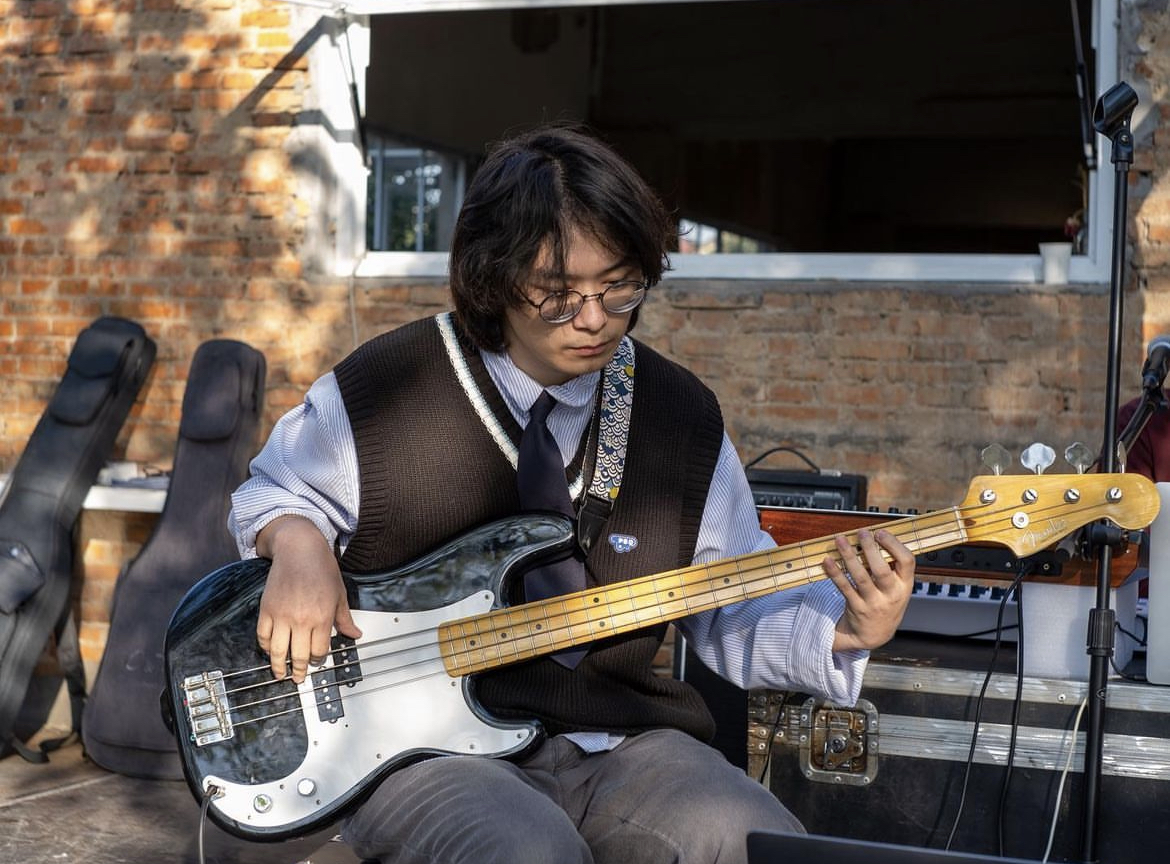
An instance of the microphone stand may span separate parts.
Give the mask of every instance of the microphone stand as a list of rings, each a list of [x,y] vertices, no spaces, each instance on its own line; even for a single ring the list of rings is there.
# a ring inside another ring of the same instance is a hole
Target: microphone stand
[[[1140,436],[1148,423],[1157,412],[1164,410],[1170,406],[1161,387],[1148,387],[1143,389],[1141,400],[1123,431],[1118,434],[1118,451],[1122,458],[1129,451],[1133,444]]]
[[[1097,555],[1096,606],[1090,610],[1087,637],[1087,652],[1089,656],[1089,677],[1086,736],[1084,755],[1084,782],[1082,860],[1091,864],[1098,860],[1097,820],[1100,803],[1106,693],[1110,662],[1113,652],[1115,613],[1110,607],[1110,579],[1113,543],[1120,541],[1120,532],[1098,523],[1089,534]],[[1112,161],[1115,167],[1110,320],[1102,471],[1114,474],[1117,466],[1116,427],[1120,346],[1127,219],[1127,174],[1133,159],[1133,139],[1130,128],[1130,117],[1138,101],[1135,90],[1121,81],[1100,97],[1094,109],[1094,129],[1112,140]]]

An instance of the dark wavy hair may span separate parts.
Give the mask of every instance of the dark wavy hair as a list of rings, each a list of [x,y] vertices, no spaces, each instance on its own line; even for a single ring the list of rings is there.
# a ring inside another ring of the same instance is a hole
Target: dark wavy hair
[[[655,285],[670,266],[666,251],[675,228],[657,195],[625,160],[598,138],[579,126],[544,126],[499,143],[491,151],[471,181],[455,226],[450,255],[450,281],[456,318],[478,348],[494,351],[505,350],[504,325],[506,309],[523,304],[523,289],[540,253],[547,245],[555,272],[564,274],[567,239],[574,228],[588,233],[609,251],[639,267],[648,285]],[[629,326],[636,323],[636,309]]]

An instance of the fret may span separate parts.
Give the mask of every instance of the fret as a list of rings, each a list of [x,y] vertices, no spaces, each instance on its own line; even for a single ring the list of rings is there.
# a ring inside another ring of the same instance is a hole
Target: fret
[[[684,586],[682,578],[678,571],[672,571],[653,579],[657,599],[658,617],[663,618],[673,618],[682,617],[689,611],[684,594]]]
[[[744,592],[743,575],[740,568],[740,560],[734,559],[729,561],[711,565],[707,569],[707,579],[712,587],[709,592],[713,605],[720,606],[740,601],[747,598]]]
[[[481,618],[463,619],[441,627],[440,632],[458,627],[459,635],[454,641],[456,649],[462,657],[464,663],[473,665],[477,668],[489,668],[503,661],[498,647],[491,638],[492,631],[490,615]]]
[[[560,624],[557,628],[558,645],[565,647],[594,638],[592,599],[598,595],[595,590],[585,595],[577,594],[566,595],[563,599],[563,609]]]
[[[522,606],[517,608],[525,610],[525,626],[533,654],[540,654],[555,650],[555,636],[545,617],[541,615],[532,615],[532,606]]]
[[[656,604],[639,604],[635,595],[628,584],[619,584],[607,592],[607,608],[611,628],[619,628],[623,631],[637,629],[641,626],[642,620],[639,613],[643,611],[648,611],[657,616]],[[652,597],[654,592],[650,591],[647,596]]]
[[[787,586],[793,586],[810,582],[809,573],[821,573],[821,562],[827,554],[828,550],[823,543],[801,542],[793,547],[786,568],[786,580]]]

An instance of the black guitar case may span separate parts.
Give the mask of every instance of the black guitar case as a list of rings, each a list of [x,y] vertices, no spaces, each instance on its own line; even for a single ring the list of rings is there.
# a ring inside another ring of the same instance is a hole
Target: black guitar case
[[[266,370],[264,356],[244,343],[230,340],[213,340],[201,344],[192,361],[185,391],[172,473],[163,510],[146,544],[120,575],[116,584],[106,647],[85,708],[81,733],[88,757],[106,769],[131,776],[156,779],[182,779],[182,771],[174,738],[161,719],[158,702],[164,688],[163,645],[168,621],[181,598],[200,577],[240,557],[226,526],[231,494],[248,476],[248,462],[255,452],[262,410]]]
[[[69,356],[66,370],[10,476],[0,506],[0,756],[15,748],[27,753],[20,739],[38,729],[17,730],[17,721],[28,692],[35,664],[53,633],[76,649],[75,631],[68,640],[62,634],[70,617],[68,606],[74,563],[73,530],[86,496],[106,461],[155,358],[156,346],[139,324],[117,317],[100,317],[79,334]],[[80,681],[80,690],[71,684],[76,724],[85,680]],[[76,650],[74,668],[81,668]]]

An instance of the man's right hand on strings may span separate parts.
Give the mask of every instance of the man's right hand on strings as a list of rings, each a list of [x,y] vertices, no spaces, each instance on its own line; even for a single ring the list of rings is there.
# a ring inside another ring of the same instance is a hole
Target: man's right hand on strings
[[[321,663],[329,653],[333,630],[349,638],[357,639],[362,635],[352,618],[338,563],[325,539],[313,523],[298,516],[282,516],[272,521],[258,534],[256,547],[258,554],[272,561],[259,609],[257,636],[260,648],[268,654],[274,677],[282,679],[291,672],[292,681],[299,684],[305,679],[310,662]]]

